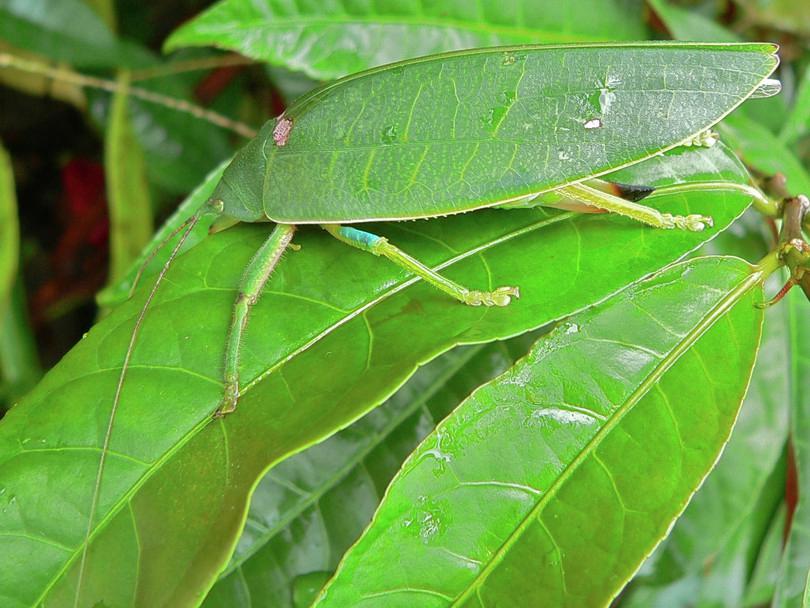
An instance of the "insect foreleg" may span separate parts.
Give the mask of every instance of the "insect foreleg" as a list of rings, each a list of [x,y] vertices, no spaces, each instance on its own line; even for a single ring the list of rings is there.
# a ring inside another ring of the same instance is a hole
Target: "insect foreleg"
[[[241,280],[239,291],[233,310],[233,316],[226,343],[225,358],[225,371],[224,375],[225,387],[224,395],[220,404],[214,415],[220,417],[232,412],[236,409],[239,396],[239,376],[238,372],[239,354],[243,333],[246,326],[251,308],[257,302],[262,290],[276,267],[285,249],[289,246],[296,227],[291,224],[276,224],[275,228],[247,266]]]
[[[430,284],[465,304],[473,306],[507,306],[513,297],[519,297],[519,290],[515,287],[499,287],[492,291],[481,291],[471,290],[442,276],[390,243],[387,239],[359,229],[333,224],[325,224],[321,227],[339,240],[354,247],[388,259],[403,268],[417,275]]]
[[[694,231],[701,231],[713,225],[712,218],[705,216],[693,214],[684,216],[662,213],[653,208],[618,197],[583,184],[573,184],[554,191],[565,196],[581,201],[585,204],[630,218],[657,228],[669,229],[676,228]]]

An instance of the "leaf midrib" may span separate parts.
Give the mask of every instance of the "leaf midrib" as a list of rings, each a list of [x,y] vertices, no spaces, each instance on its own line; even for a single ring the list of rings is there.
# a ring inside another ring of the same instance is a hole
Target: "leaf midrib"
[[[536,504],[526,515],[515,529],[495,552],[461,595],[452,602],[451,607],[458,607],[471,596],[501,562],[510,548],[540,514],[563,484],[596,449],[604,438],[620,423],[625,416],[678,360],[689,349],[725,314],[734,306],[753,288],[762,282],[764,271],[754,268],[751,274],[717,303],[701,320],[660,362],[597,432],[552,483]]]

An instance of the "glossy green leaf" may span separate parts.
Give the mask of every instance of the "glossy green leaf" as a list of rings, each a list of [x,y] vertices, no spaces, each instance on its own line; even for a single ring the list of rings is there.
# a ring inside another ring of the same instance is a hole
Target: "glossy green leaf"
[[[386,487],[407,456],[436,425],[475,388],[502,372],[527,351],[535,336],[528,334],[509,341],[455,349],[423,367],[386,403],[338,434],[273,468],[258,485],[252,499],[245,528],[230,563],[206,598],[204,608],[291,607],[295,588],[304,585],[300,578],[311,572],[327,572],[326,579],[333,573],[340,558],[371,520]],[[319,578],[312,600],[326,581]]]
[[[756,90],[777,63],[772,44],[722,45],[636,43],[623,45],[537,46],[477,50],[424,58],[352,76],[302,97],[284,112],[294,126],[284,146],[274,144],[275,121],[269,121],[255,139],[238,153],[215,194],[226,203],[226,213],[242,220],[271,219],[278,222],[303,223],[405,219],[446,215],[517,200],[628,165],[673,147],[716,123]]]
[[[794,513],[783,557],[779,582],[773,604],[775,608],[804,606],[803,599],[810,569],[810,379],[810,316],[804,294],[796,290],[790,296],[788,301],[790,322],[791,426],[791,442],[795,456],[799,500]]]
[[[769,506],[756,503],[776,469],[785,467],[782,458],[787,438],[789,387],[787,347],[788,341],[787,318],[780,309],[770,310],[766,318],[758,363],[753,372],[750,387],[732,436],[719,461],[674,527],[666,541],[645,565],[634,585],[627,607],[668,606],[672,608],[693,606],[699,597],[702,605],[713,605],[709,598],[725,583],[727,606],[740,606],[747,576],[738,576],[740,568],[747,573],[744,546],[758,545],[765,522],[757,520],[764,513],[770,513]],[[782,479],[776,483],[781,491],[784,484]],[[728,241],[726,231],[720,240]],[[734,579],[723,583],[727,575]]]
[[[760,336],[762,312],[753,305],[761,298],[761,275],[740,259],[715,257],[683,262],[587,311],[540,340],[527,357],[502,376],[478,389],[418,447],[393,481],[370,527],[345,557],[333,579],[322,594],[317,606],[494,606],[499,605],[606,606],[661,539],[713,465],[729,435],[750,376]]]
[[[720,124],[718,130],[725,141],[740,155],[744,162],[766,176],[771,176],[781,172],[787,179],[787,189],[794,195],[810,192],[810,175],[791,150],[766,128],[753,120],[739,113],[735,113]]]
[[[76,66],[93,67],[113,67],[127,62],[130,57],[127,47],[118,41],[113,33],[100,17],[81,0],[0,0],[0,38],[17,47],[38,53],[54,59],[68,62]]]
[[[0,318],[4,317],[8,306],[14,284],[16,280],[19,261],[19,226],[14,178],[11,160],[4,147],[0,143]]]
[[[124,275],[143,247],[150,241],[152,230],[152,212],[143,154],[132,131],[129,110],[129,74],[122,71],[117,80],[119,89],[114,97],[105,136],[105,156],[104,161],[110,221],[110,281],[116,281]]]
[[[477,47],[545,42],[567,42],[601,40],[635,40],[647,37],[641,19],[641,3],[636,0],[579,0],[575,3],[553,3],[528,0],[482,0],[473,3],[462,0],[428,3],[417,0],[383,0],[371,3],[331,0],[301,5],[275,0],[224,0],[181,27],[167,40],[166,49],[171,50],[186,46],[213,46],[237,51],[252,58],[302,71],[317,79],[328,80],[394,61],[446,51]]]
[[[647,0],[650,5],[669,31],[673,38],[679,40],[733,42],[739,41],[740,37],[714,21],[696,11],[674,5],[668,0]]]
[[[209,237],[175,261],[146,318],[122,394],[87,558],[81,602],[120,605],[136,600],[148,606],[174,606],[199,601],[227,561],[242,525],[250,489],[267,467],[344,427],[390,395],[420,365],[456,344],[482,342],[521,333],[596,302],[679,257],[729,225],[750,202],[740,190],[669,192],[662,186],[684,180],[746,182],[746,173],[720,144],[708,149],[683,149],[649,160],[658,167],[660,194],[649,202],[673,213],[712,213],[716,229],[702,233],[654,230],[618,217],[537,210],[490,210],[427,222],[379,225],[373,228],[448,276],[474,286],[520,285],[522,297],[507,308],[499,310],[463,307],[381,259],[342,245],[316,228],[304,228],[295,239],[303,248],[286,256],[252,314],[242,350],[243,394],[237,412],[213,423],[210,416],[222,395],[221,370],[226,331],[241,271],[267,234],[267,226],[241,226]],[[149,285],[144,283],[132,300],[116,308],[44,378],[38,387],[0,422],[0,476],[5,503],[0,506],[0,532],[10,550],[0,553],[0,604],[10,607],[73,601],[99,455],[124,352]],[[46,478],[48,501],[41,500]]]

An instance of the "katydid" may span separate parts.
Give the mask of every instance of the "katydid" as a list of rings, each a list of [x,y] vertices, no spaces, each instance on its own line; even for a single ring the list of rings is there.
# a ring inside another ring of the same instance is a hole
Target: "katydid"
[[[699,215],[672,216],[629,199],[600,177],[680,145],[712,142],[703,133],[757,90],[776,67],[775,46],[766,44],[635,43],[507,47],[454,52],[401,62],[346,77],[306,95],[265,126],[232,160],[209,202],[174,232],[181,235],[153,284],[131,334],[108,421],[89,517],[89,541],[110,436],[129,364],[146,311],[170,265],[202,215],[215,214],[214,231],[242,222],[271,222],[274,227],[243,273],[225,346],[224,393],[213,416],[219,417],[235,411],[239,398],[239,350],[251,309],[292,240],[297,226],[313,223],[344,243],[392,261],[466,305],[505,306],[520,293],[517,285],[471,289],[447,279],[381,237],[357,226],[366,222],[418,220],[491,208],[580,205],[623,215],[656,228],[700,231],[711,226],[711,218]],[[85,541],[79,574],[78,597],[87,548]]]

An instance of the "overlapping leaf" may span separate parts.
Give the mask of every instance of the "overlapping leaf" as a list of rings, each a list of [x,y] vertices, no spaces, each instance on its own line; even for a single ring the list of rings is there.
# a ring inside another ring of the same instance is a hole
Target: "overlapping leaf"
[[[502,372],[527,351],[535,334],[527,334],[506,342],[464,347],[452,351],[423,367],[386,403],[340,433],[273,468],[258,485],[253,497],[244,532],[230,563],[206,598],[205,608],[251,606],[283,607],[292,605],[294,590],[309,573],[322,572],[328,577],[336,569],[338,560],[369,523],[387,485],[407,456],[433,427],[476,387]]]
[[[753,305],[761,298],[761,274],[737,258],[703,258],[679,264],[577,317],[542,339],[526,358],[502,376],[480,388],[435,430],[408,460],[390,488],[368,531],[348,553],[317,606],[470,606],[527,605],[556,607],[606,605],[661,539],[716,460],[731,431],[750,376],[760,336],[762,312]]]
[[[646,37],[641,18],[641,3],[636,0],[580,0],[575,3],[540,3],[529,0],[483,0],[473,3],[462,0],[428,3],[417,0],[381,0],[372,4],[333,0],[303,6],[275,0],[224,0],[176,31],[166,43],[167,50],[187,46],[213,46],[234,50],[253,58],[303,71],[317,79],[328,80],[394,61],[445,51],[497,45],[599,40],[636,40]]]
[[[784,468],[783,454],[787,435],[788,370],[786,349],[787,335],[786,316],[779,310],[771,310],[766,317],[762,345],[749,392],[743,405],[731,439],[718,463],[675,526],[667,539],[643,569],[643,574],[634,583],[633,591],[624,601],[626,608],[644,608],[655,605],[676,607],[725,605],[741,606],[750,566],[771,515],[774,502],[779,500],[784,487],[784,475],[773,473]]]
[[[416,224],[387,224],[374,228],[446,275],[473,286],[520,285],[522,298],[506,309],[464,308],[381,259],[347,248],[316,229],[304,229],[296,239],[303,249],[286,257],[253,313],[243,347],[244,392],[237,413],[214,423],[210,417],[220,398],[224,340],[241,271],[268,232],[264,226],[245,226],[209,237],[176,261],[148,314],[135,351],[115,423],[96,519],[92,526],[81,602],[162,606],[198,601],[225,564],[242,524],[249,491],[265,468],[354,420],[393,392],[417,366],[456,344],[486,341],[523,332],[596,302],[695,248],[715,232],[657,231],[614,216],[584,216],[540,210],[491,211]],[[0,425],[0,475],[5,503],[0,509],[0,531],[9,550],[0,555],[0,601],[8,607],[72,601],[101,446],[124,351],[148,284],[132,300],[120,306],[82,341]],[[660,175],[653,186],[704,180],[729,182],[731,191],[663,193],[649,202],[671,212],[710,213],[721,231],[749,204],[749,195],[733,188],[748,180],[743,168],[720,144],[708,149],[681,149],[651,160]],[[49,500],[40,500],[46,479]]]

